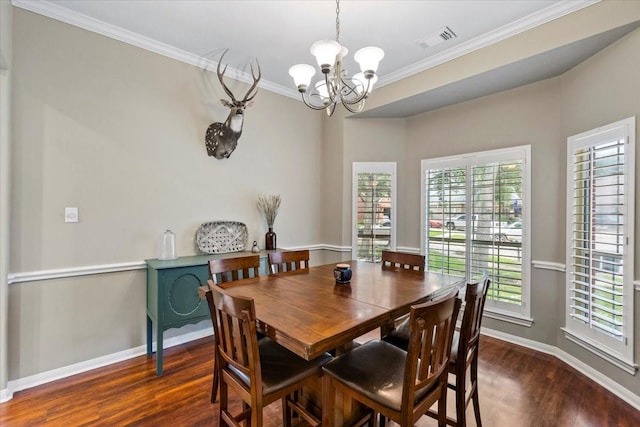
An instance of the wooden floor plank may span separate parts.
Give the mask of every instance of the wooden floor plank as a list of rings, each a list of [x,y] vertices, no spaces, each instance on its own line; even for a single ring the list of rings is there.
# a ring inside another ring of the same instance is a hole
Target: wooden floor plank
[[[13,399],[0,405],[0,426],[121,426],[125,425],[148,426],[168,425],[185,426],[218,426],[218,405],[209,403],[211,383],[213,345],[210,337],[165,350],[165,374],[159,377],[155,376],[155,357],[142,356],[16,393]],[[481,340],[479,367],[479,385],[482,419],[484,427],[613,427],[640,426],[640,412],[554,357],[483,336]],[[265,426],[282,426],[280,405],[277,401],[265,410]],[[436,421],[424,416],[418,423],[419,427],[436,426]],[[467,411],[468,427],[476,427],[472,406]],[[451,392],[448,399],[448,415],[453,416],[456,410]],[[236,400],[234,404],[239,410],[240,402]]]

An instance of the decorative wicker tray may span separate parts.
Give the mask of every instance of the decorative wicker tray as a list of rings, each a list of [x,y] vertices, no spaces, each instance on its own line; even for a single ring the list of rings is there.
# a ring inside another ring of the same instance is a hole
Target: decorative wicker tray
[[[201,224],[196,233],[196,242],[200,251],[208,254],[233,252],[242,251],[246,249],[248,238],[248,231],[245,223],[234,221],[214,221]]]

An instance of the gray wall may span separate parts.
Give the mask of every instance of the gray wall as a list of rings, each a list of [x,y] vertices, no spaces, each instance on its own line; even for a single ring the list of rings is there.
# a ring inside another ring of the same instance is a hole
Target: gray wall
[[[9,246],[10,225],[9,221],[10,169],[10,129],[11,107],[12,43],[12,8],[10,3],[2,1],[0,5],[0,402],[3,398],[3,392],[6,388],[8,380],[8,283],[10,244]]]
[[[228,112],[218,101],[225,96],[214,74],[78,28],[19,9],[14,9],[14,82],[11,223],[11,273],[16,273],[144,261],[157,256],[156,244],[166,226],[176,232],[179,255],[195,254],[194,235],[199,224],[213,220],[237,220],[247,223],[250,241],[257,240],[263,247],[266,225],[255,204],[259,194],[280,193],[284,202],[274,225],[280,247],[296,247],[323,243],[320,220],[321,115],[303,107],[298,101],[261,90],[246,114],[244,130],[236,151],[226,161],[208,157],[204,145],[205,130],[211,122],[224,120]],[[145,273],[137,271],[11,284],[9,288],[9,380],[13,380],[145,344]],[[64,224],[64,207],[79,207],[80,223]],[[237,91],[246,91],[246,86],[231,81],[228,86]]]

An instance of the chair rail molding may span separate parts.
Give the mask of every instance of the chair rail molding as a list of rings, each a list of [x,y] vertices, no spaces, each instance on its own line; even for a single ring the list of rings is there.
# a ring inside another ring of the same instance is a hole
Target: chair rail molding
[[[73,267],[59,269],[45,270],[16,273],[10,273],[8,276],[8,283],[13,284],[53,279],[109,273],[146,269],[146,261],[135,261],[131,262],[87,266]]]
[[[558,271],[564,273],[566,272],[566,266],[564,263],[560,263],[538,260],[532,260],[531,263],[534,268],[541,269]]]
[[[82,276],[87,276],[108,273],[113,273],[137,270],[143,270],[147,268],[146,262],[144,261],[137,261],[87,266],[71,267],[58,269],[42,270],[26,272],[12,273],[7,274],[8,284],[14,284],[46,280]],[[291,250],[308,249],[311,251],[316,251],[325,250],[335,252],[351,252],[351,247],[325,244],[317,244],[317,245],[285,247],[286,250]]]

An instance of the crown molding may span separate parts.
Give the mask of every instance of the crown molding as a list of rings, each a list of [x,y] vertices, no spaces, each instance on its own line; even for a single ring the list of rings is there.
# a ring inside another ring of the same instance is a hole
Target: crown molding
[[[218,63],[175,47],[122,28],[70,10],[45,0],[12,0],[12,5],[95,33],[135,46],[160,55],[207,70],[216,69]],[[294,99],[301,100],[298,91],[266,80],[261,79],[258,85],[259,88]],[[229,77],[252,85],[253,80],[250,74],[228,66]]]
[[[376,86],[382,87],[488,46],[535,27],[597,3],[602,0],[563,0],[533,14],[437,54],[381,77]],[[11,0],[14,6],[93,32],[200,68],[210,69],[211,64],[216,67],[217,63],[175,47],[124,29],[67,9],[46,0]],[[293,99],[300,100],[297,90],[262,79],[257,87]],[[242,71],[229,67],[230,77],[246,83],[252,84],[252,76]]]
[[[428,57],[421,61],[417,62],[381,77],[376,85],[378,88],[395,82],[455,59],[462,56],[481,49],[533,28],[597,3],[602,0],[582,0],[578,1],[568,0],[563,0],[535,13],[503,26],[492,31],[434,55]]]

